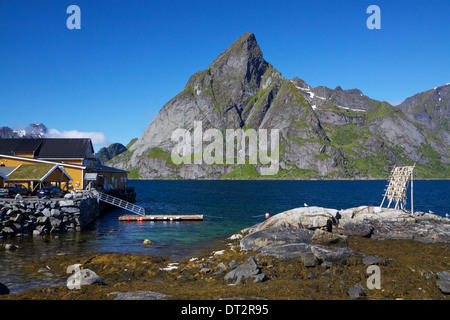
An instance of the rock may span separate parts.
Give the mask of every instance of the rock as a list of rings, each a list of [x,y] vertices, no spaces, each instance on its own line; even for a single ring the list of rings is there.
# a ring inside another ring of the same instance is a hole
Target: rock
[[[8,226],[15,232],[13,233],[19,233],[23,231],[23,228],[21,224],[19,223],[12,223]]]
[[[221,264],[220,262],[217,266],[217,269],[222,269],[226,270],[227,268],[225,264],[221,262]]]
[[[51,215],[51,210],[47,208],[46,208],[42,210],[42,215],[46,217],[50,217]]]
[[[243,235],[241,234],[235,234],[231,236],[228,238],[231,240],[238,240],[243,238]]]
[[[303,243],[294,243],[292,244],[288,244],[282,245],[266,248],[264,247],[260,249],[262,255],[267,255],[274,256],[279,259],[292,258],[296,258],[301,257],[301,254],[311,252],[311,245]]]
[[[42,217],[38,217],[36,221],[38,225],[47,225],[51,222],[50,221],[48,216],[40,216]]]
[[[76,206],[64,206],[60,208],[63,213],[75,214],[79,214],[80,212],[80,208]]]
[[[315,267],[318,263],[318,261],[314,254],[310,251],[311,252],[305,252],[300,255],[301,259],[302,262],[305,267]]]
[[[362,259],[363,264],[366,265],[381,265],[385,266],[388,264],[388,260],[386,259],[379,258],[375,256],[367,256]]]
[[[13,244],[5,244],[4,247],[6,250],[15,250],[19,249],[19,247]]]
[[[436,282],[436,283],[442,293],[443,292],[445,294],[450,294],[450,280],[446,279],[438,279]]]
[[[149,245],[153,243],[151,240],[147,239],[146,238],[143,242],[144,245]]]
[[[66,199],[70,200],[74,198],[73,194],[72,193],[68,193],[64,195],[64,199]]]
[[[258,231],[266,229],[272,229],[276,227],[284,229],[292,228],[297,229],[301,228],[306,229],[314,229],[328,227],[328,221],[335,219],[338,212],[338,210],[313,206],[309,207],[300,207],[277,214],[257,225],[254,229],[254,231]]]
[[[89,269],[84,269],[78,271],[72,275],[67,279],[67,287],[70,288],[75,288],[78,286],[97,284],[103,284],[103,282],[99,276],[93,271]]]
[[[33,230],[32,234],[35,236],[41,235],[41,232],[40,231],[35,229],[36,230]]]
[[[349,289],[347,293],[351,298],[355,299],[366,296],[366,293],[364,289],[361,285],[357,285]]]
[[[210,269],[205,267],[201,267],[203,268],[200,268],[200,274],[205,274],[211,271],[210,270]]]
[[[149,291],[130,291],[126,292],[112,292],[107,295],[116,294],[116,296],[113,300],[163,300],[172,296],[167,294],[157,292]]]
[[[62,207],[67,207],[74,206],[74,201],[72,200],[63,200],[59,201],[59,206]]]
[[[49,216],[49,222],[51,227],[54,228],[59,228],[61,224],[62,221],[59,219],[55,217],[51,216],[50,218]]]
[[[317,229],[314,234],[312,238],[312,243],[314,244],[329,245],[333,244],[340,245],[347,245],[348,241],[346,236],[332,233],[321,229]]]
[[[243,278],[255,278],[256,275],[260,274],[260,270],[254,257],[250,257],[247,261],[237,267],[233,270],[226,274],[224,278],[225,281],[236,279],[234,283],[239,284]],[[257,278],[260,279],[260,277]]]
[[[334,227],[333,229],[333,233],[336,233],[344,235],[351,237],[370,237],[374,231],[374,227],[369,224],[364,224],[358,223],[354,221],[348,220],[340,220],[338,226]]]
[[[58,209],[54,208],[52,209],[51,210],[50,216],[51,215],[53,217],[59,217],[61,215],[61,211]]]
[[[344,247],[337,247],[331,248],[323,246],[315,245],[311,246],[311,250],[316,258],[321,262],[330,262],[334,264],[338,264],[345,265],[348,259],[353,257],[354,255],[352,250],[348,248]]]
[[[299,228],[287,228],[275,227],[273,228],[269,228],[254,232],[247,235],[240,241],[240,245],[243,250],[252,250],[250,249],[258,250],[262,248],[266,249],[268,248],[275,247],[287,244],[305,243],[310,244],[314,232],[310,230]]]
[[[14,214],[9,220],[13,222],[21,223],[23,219],[23,214],[19,212],[19,213]]]
[[[436,274],[440,280],[441,279],[446,280],[450,280],[450,272],[448,271],[439,271],[441,272],[437,272]]]
[[[33,232],[34,235],[34,231],[38,231],[40,235],[41,234],[48,234],[49,231],[46,225],[38,225]]]
[[[252,278],[254,278],[254,282],[257,283],[265,281],[266,277],[267,276],[263,273],[261,273],[256,275]]]
[[[8,287],[4,284],[0,282],[0,295],[6,295],[10,293],[10,291]]]
[[[413,214],[395,209],[364,206],[337,211],[338,210],[316,207],[303,207],[286,211],[278,214],[250,228],[243,230],[250,233],[240,243],[245,243],[246,238],[250,239],[257,236],[252,234],[266,230],[271,230],[266,232],[266,239],[270,237],[270,232],[277,229],[285,230],[298,229],[313,229],[321,225],[333,234],[356,237],[365,237],[399,239],[408,239],[426,242],[450,242],[450,219],[427,213],[416,212]],[[290,244],[296,241],[289,241]],[[324,220],[319,222],[319,218]],[[323,233],[319,235],[327,235]]]
[[[13,236],[15,235],[15,231],[10,227],[4,227],[1,231],[1,235],[4,236],[8,237],[9,236]]]

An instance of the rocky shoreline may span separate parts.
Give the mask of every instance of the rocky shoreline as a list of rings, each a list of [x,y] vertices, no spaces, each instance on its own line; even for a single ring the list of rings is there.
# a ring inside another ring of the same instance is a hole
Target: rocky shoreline
[[[222,248],[199,256],[173,261],[165,257],[110,253],[94,253],[83,256],[59,256],[36,263],[61,276],[67,285],[35,289],[16,294],[2,295],[0,299],[117,299],[136,300],[149,299],[198,300],[221,299],[307,299],[381,299],[385,300],[406,299],[421,299],[448,300],[450,292],[450,219],[419,212],[412,214],[403,211],[370,207],[360,207],[343,210],[314,207],[305,207],[291,210],[275,215],[256,225],[245,229],[227,239]],[[377,274],[367,270],[379,271],[378,287],[374,288],[369,284]],[[68,287],[77,283],[81,284],[79,289]],[[67,273],[68,268],[74,271],[72,275]]]

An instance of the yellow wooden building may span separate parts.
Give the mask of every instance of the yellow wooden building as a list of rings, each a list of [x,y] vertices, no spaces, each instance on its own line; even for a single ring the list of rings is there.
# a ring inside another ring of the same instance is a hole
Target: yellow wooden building
[[[41,138],[43,139],[0,139],[0,167],[16,167],[17,172],[12,171],[7,177],[6,184],[11,183],[19,183],[29,187],[30,183],[35,189],[37,184],[44,185],[52,184],[57,185],[66,190],[83,189],[90,183],[90,187],[107,189],[116,188],[125,188],[127,185],[127,171],[122,170],[102,165],[95,154],[91,140],[87,138],[71,139]],[[86,175],[90,173],[97,173],[95,181],[85,179]],[[20,179],[17,179],[17,174],[21,172]],[[31,166],[35,166],[34,170]]]

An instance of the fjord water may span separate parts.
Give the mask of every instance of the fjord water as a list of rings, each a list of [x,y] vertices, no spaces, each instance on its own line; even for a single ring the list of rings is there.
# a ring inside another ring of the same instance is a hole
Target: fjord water
[[[147,214],[204,214],[204,222],[118,222],[118,216],[128,213],[121,209],[114,209],[99,217],[87,230],[77,233],[42,236],[30,236],[0,240],[0,244],[12,243],[22,247],[16,251],[0,250],[0,281],[8,286],[12,293],[62,280],[47,270],[39,270],[35,262],[45,257],[70,253],[77,254],[92,252],[114,252],[169,256],[175,258],[190,256],[205,250],[214,250],[220,242],[236,232],[264,220],[265,213],[272,215],[294,208],[306,205],[342,209],[364,205],[379,206],[387,183],[385,180],[343,181],[228,180],[220,181],[202,180],[179,180],[175,181],[159,180],[130,180],[129,185],[135,187],[137,193],[136,204],[144,207]],[[450,212],[450,180],[414,180],[414,211],[433,212],[442,216]],[[143,239],[149,239],[154,243],[150,245],[143,245]],[[409,206],[410,191],[408,192],[407,210]]]

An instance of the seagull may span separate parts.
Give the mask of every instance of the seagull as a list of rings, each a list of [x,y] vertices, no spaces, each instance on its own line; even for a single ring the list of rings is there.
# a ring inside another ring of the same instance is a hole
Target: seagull
[[[449,218],[449,214],[447,212],[445,215],[446,218]]]
[[[308,207],[309,206],[305,203],[304,202],[304,207]]]
[[[429,213],[431,214],[435,213],[433,211],[429,210]]]

